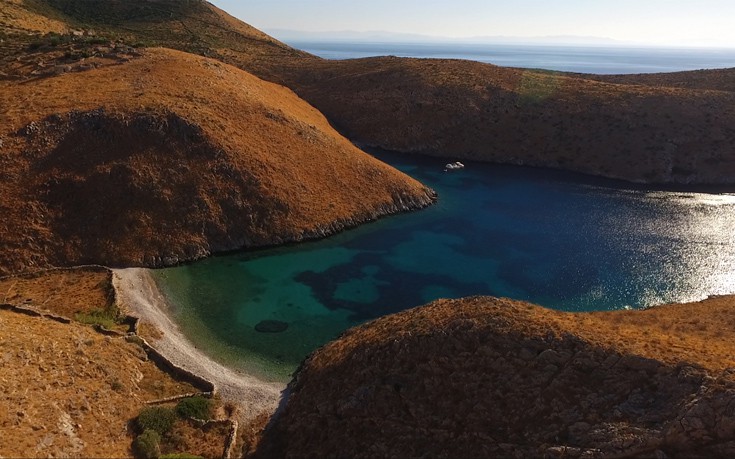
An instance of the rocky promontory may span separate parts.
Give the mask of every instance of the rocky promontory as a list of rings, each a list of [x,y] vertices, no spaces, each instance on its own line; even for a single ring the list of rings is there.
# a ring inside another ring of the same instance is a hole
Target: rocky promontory
[[[695,304],[664,306],[642,311],[619,311],[607,313],[563,313],[505,299],[476,297],[459,300],[440,300],[426,306],[385,317],[351,330],[314,353],[302,366],[291,386],[292,393],[286,407],[265,434],[255,457],[608,457],[732,457],[735,452],[735,367],[729,343],[733,336],[732,326],[723,328],[723,320],[730,324],[733,298],[719,298]]]
[[[735,171],[735,95],[722,71],[682,72],[672,79],[637,76],[624,79],[501,67],[482,63],[458,60],[379,57],[338,61],[313,61],[283,66],[286,84],[325,114],[347,137],[365,144],[385,149],[444,157],[560,169],[636,182],[667,184],[733,184]],[[681,84],[691,76],[691,88]],[[385,123],[398,118],[400,123]]]
[[[22,83],[0,82],[4,110],[0,115],[2,154],[0,158],[0,194],[2,259],[0,273],[46,267],[97,263],[112,266],[166,266],[228,250],[267,246],[324,236],[391,213],[420,208],[434,202],[434,193],[414,180],[362,152],[331,128],[326,118],[287,89],[259,79],[243,71],[220,62],[173,50],[149,49],[123,62],[106,63],[83,71],[29,78]]]

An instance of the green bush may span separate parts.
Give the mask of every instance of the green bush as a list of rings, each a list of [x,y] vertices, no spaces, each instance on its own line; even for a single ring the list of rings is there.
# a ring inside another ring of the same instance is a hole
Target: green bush
[[[115,321],[101,314],[96,311],[94,311],[90,313],[75,313],[75,320],[83,324],[90,325],[99,325],[109,329],[115,328]]]
[[[75,315],[75,321],[88,325],[99,325],[111,330],[119,323],[120,317],[119,311],[114,307],[108,307],[110,308],[92,310],[88,312],[77,312]]]
[[[133,445],[133,450],[135,457],[145,459],[157,459],[160,455],[160,435],[155,431],[150,429],[145,431],[134,440]]]
[[[102,45],[109,44],[111,40],[109,38],[101,37],[88,37],[83,41],[86,43],[90,45]]]
[[[163,407],[147,407],[141,411],[136,420],[139,431],[144,432],[147,430],[152,430],[162,435],[170,431],[173,427],[176,420],[176,414],[172,409]]]
[[[175,408],[178,415],[183,418],[193,418],[206,420],[211,417],[212,405],[211,400],[200,396],[196,396],[181,400]]]
[[[58,35],[51,35],[48,39],[47,41],[48,45],[53,46],[58,46],[64,42],[63,37],[62,37]]]

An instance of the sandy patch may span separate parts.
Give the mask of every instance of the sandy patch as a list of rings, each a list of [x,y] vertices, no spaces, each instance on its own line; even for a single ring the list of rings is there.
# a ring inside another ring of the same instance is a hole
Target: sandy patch
[[[116,290],[119,305],[133,315],[150,324],[162,332],[161,338],[150,343],[157,351],[174,364],[211,382],[216,386],[216,390],[224,401],[239,405],[240,421],[250,421],[265,411],[271,413],[275,411],[280,401],[282,392],[285,388],[284,384],[266,382],[252,376],[232,370],[213,360],[198,349],[185,337],[178,327],[165,312],[167,308],[166,299],[158,290],[147,269],[139,268],[113,270],[113,284]]]

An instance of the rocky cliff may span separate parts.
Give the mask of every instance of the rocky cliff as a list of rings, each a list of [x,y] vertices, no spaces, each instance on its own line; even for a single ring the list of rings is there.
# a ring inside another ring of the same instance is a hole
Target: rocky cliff
[[[584,314],[561,313],[510,300],[478,297],[459,300],[445,300],[377,320],[351,330],[313,354],[303,365],[291,386],[292,393],[285,409],[264,436],[256,457],[730,457],[735,453],[735,375],[731,348],[732,324],[732,298],[721,298],[695,304],[658,307],[650,310]]]

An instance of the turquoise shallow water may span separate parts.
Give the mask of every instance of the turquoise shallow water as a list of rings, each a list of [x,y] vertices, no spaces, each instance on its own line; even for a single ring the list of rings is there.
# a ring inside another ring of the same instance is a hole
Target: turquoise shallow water
[[[307,354],[353,325],[440,298],[482,294],[511,297],[569,311],[605,310],[704,299],[707,295],[735,293],[735,195],[656,191],[545,170],[474,164],[461,171],[443,172],[444,160],[380,153],[381,158],[439,191],[440,203],[421,212],[391,217],[321,241],[274,249],[212,258],[194,264],[154,272],[158,283],[174,305],[174,316],[192,341],[223,362],[273,380],[285,380]],[[280,333],[260,333],[254,327],[264,319],[288,323],[288,328]]]

